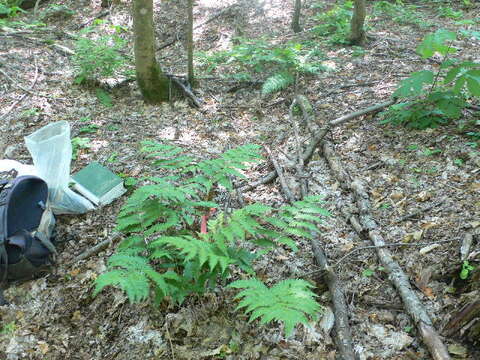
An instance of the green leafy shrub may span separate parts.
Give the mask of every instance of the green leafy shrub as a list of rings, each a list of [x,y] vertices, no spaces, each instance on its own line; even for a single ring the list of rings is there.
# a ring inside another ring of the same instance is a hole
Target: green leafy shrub
[[[0,0],[0,17],[4,16],[8,18],[17,16],[20,13],[24,13],[25,11],[18,6],[22,3],[21,2],[20,0]]]
[[[295,79],[295,73],[311,74],[315,74],[326,69],[318,62],[322,55],[318,50],[306,50],[300,43],[289,43],[282,46],[277,46],[273,45],[264,39],[238,39],[240,44],[233,46],[231,50],[222,51],[211,54],[199,54],[199,58],[206,68],[207,73],[222,66],[229,66],[234,73],[233,77],[239,80],[252,80],[251,73],[260,74],[267,73],[268,76],[263,85],[262,92],[265,95],[284,89],[294,83]]]
[[[121,54],[121,50],[125,48],[125,40],[115,34],[99,36],[92,38],[87,36],[94,31],[90,28],[80,37],[76,40],[75,49],[75,53],[73,60],[76,72],[75,83],[80,84],[105,78],[115,76],[123,71],[128,58]]]
[[[460,10],[457,11],[455,10],[451,7],[446,7],[440,6],[439,9],[438,8],[441,17],[454,19],[455,20],[461,20],[464,15],[462,11]]]
[[[404,25],[414,25],[423,28],[432,26],[432,24],[428,22],[424,19],[420,17],[417,10],[416,12],[417,6],[413,5],[406,5],[400,0],[396,0],[395,3],[390,2],[382,0],[383,1],[375,2],[373,9],[373,13],[376,15],[382,15],[386,16],[390,19],[399,24]]]
[[[108,271],[97,277],[94,295],[98,294],[106,286],[116,286],[125,291],[131,303],[143,301],[152,296],[157,305],[167,297],[179,304],[189,295],[194,293],[201,294],[220,280],[227,280],[233,267],[254,276],[253,263],[260,252],[247,250],[253,246],[263,248],[263,253],[274,246],[282,245],[297,250],[293,237],[311,238],[311,232],[317,229],[314,223],[320,221],[319,215],[329,216],[328,212],[319,206],[320,198],[310,197],[290,205],[275,209],[261,204],[252,204],[228,213],[220,212],[218,204],[206,200],[214,189],[221,187],[232,191],[232,177],[244,177],[241,172],[247,164],[260,160],[259,147],[252,145],[246,145],[228,151],[213,159],[200,161],[184,154],[182,149],[171,145],[146,142],[143,149],[152,160],[154,166],[169,175],[148,177],[143,180],[146,184],[136,189],[122,208],[118,216],[117,229],[128,235],[108,262]],[[288,334],[295,323],[305,323],[306,317],[314,315],[319,308],[314,302],[310,284],[302,281],[290,281],[278,284],[269,289],[254,279],[247,282],[235,282],[230,285],[237,288],[248,288],[237,296],[243,298],[239,307],[246,307],[246,313],[253,312],[251,320],[261,316],[263,323],[273,320],[284,321]],[[208,231],[199,231],[198,219],[217,208],[216,217],[208,221]],[[265,302],[265,298],[270,296],[269,302]]]
[[[452,120],[460,118],[468,97],[480,97],[480,63],[468,61],[459,61],[455,59],[448,59],[449,55],[457,51],[451,45],[456,38],[456,33],[445,30],[438,30],[434,33],[427,35],[417,49],[418,53],[425,59],[433,56],[438,53],[444,56],[443,60],[437,72],[424,70],[412,73],[407,79],[403,80],[393,95],[404,101],[394,105],[385,113],[384,123],[403,124],[413,128],[424,129],[430,127],[435,127],[441,124],[445,124]]]
[[[317,15],[313,18],[317,21],[321,22],[321,24],[315,26],[312,30],[314,33],[320,36],[329,38],[329,42],[333,44],[348,44],[349,42],[348,38],[350,33],[350,23],[353,12],[353,1],[346,1],[341,5],[336,5],[328,11]]]

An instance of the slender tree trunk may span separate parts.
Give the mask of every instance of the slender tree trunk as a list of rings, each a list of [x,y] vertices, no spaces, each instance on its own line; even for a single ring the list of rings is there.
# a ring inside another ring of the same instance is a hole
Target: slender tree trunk
[[[193,0],[187,0],[187,13],[188,11],[186,42],[187,40],[187,60],[188,80],[189,84],[193,87],[195,86],[194,72],[193,63],[193,47],[194,49],[193,40]]]
[[[155,42],[153,26],[153,0],[134,0],[133,5],[134,48],[136,73],[137,82],[143,97],[146,102],[151,103],[160,103],[169,100],[169,86],[170,82],[168,78],[162,71],[155,58]]]
[[[294,11],[292,19],[292,25],[291,23],[292,29],[295,33],[297,33],[303,30],[301,28],[299,23],[300,19],[302,4],[301,0],[295,0],[294,7]]]
[[[364,28],[364,23],[366,15],[366,9],[365,0],[354,0],[354,12],[351,21],[351,26],[350,43],[353,45],[361,45],[365,44],[366,36]]]

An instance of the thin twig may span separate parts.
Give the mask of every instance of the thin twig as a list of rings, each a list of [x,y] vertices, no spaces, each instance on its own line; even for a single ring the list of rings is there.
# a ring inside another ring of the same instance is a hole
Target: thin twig
[[[420,215],[431,210],[436,207],[442,205],[444,201],[443,200],[433,204],[432,204],[424,208],[417,210],[414,212],[410,214],[408,214],[402,217],[394,222],[396,224],[404,221],[408,219],[415,218]]]

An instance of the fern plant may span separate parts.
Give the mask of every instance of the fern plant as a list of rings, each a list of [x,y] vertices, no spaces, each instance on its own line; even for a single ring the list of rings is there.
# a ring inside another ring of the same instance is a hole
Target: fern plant
[[[249,323],[260,317],[260,324],[268,323],[273,320],[282,321],[284,324],[286,337],[291,334],[295,325],[301,323],[308,326],[309,317],[314,316],[321,310],[320,306],[315,300],[315,295],[311,290],[313,287],[310,283],[304,280],[295,280],[291,279],[282,281],[270,288],[257,279],[252,279],[248,280],[239,280],[230,284],[229,287],[244,289],[236,295],[235,299],[241,299],[236,309],[244,309],[245,313],[250,313]]]
[[[427,35],[417,48],[417,52],[425,59],[433,56],[437,53],[443,55],[443,60],[437,72],[426,70],[413,73],[407,79],[403,80],[392,96],[404,100],[393,106],[385,113],[383,123],[403,124],[413,128],[424,129],[430,127],[435,127],[441,124],[445,124],[452,120],[460,118],[462,111],[467,104],[466,100],[470,97],[480,97],[480,63],[468,61],[460,61],[456,59],[449,59],[450,55],[457,50],[451,46],[456,38],[456,33],[440,29],[434,33]]]
[[[329,216],[328,212],[320,206],[320,197],[312,196],[293,204],[277,208],[261,204],[252,204],[228,213],[220,211],[218,204],[208,199],[216,189],[233,190],[233,177],[244,177],[241,171],[250,163],[260,160],[259,146],[246,145],[228,151],[213,159],[199,160],[185,154],[183,149],[171,145],[145,142],[143,148],[154,165],[165,176],[150,176],[143,179],[144,185],[135,190],[120,211],[117,221],[117,229],[127,235],[115,254],[110,257],[107,264],[108,271],[96,278],[95,296],[107,286],[114,286],[124,290],[132,303],[147,300],[151,295],[157,305],[166,298],[180,304],[191,293],[201,294],[220,280],[225,281],[234,267],[254,277],[253,262],[260,253],[265,253],[274,246],[283,245],[296,251],[295,237],[312,238],[311,232],[317,230],[315,223],[320,221],[320,216]],[[272,320],[285,321],[287,334],[295,323],[305,323],[306,316],[312,316],[320,308],[307,301],[315,299],[310,286],[303,282],[289,282],[279,284],[271,289],[277,298],[265,305],[257,299],[254,292],[240,293],[244,300],[261,308],[262,323]],[[295,300],[292,291],[299,290],[308,305],[302,312],[291,304]],[[203,231],[198,221],[213,213],[212,209],[216,209],[216,215],[209,220],[207,230]],[[283,310],[289,317],[281,317],[276,313]],[[252,246],[262,248],[261,252],[250,250]]]

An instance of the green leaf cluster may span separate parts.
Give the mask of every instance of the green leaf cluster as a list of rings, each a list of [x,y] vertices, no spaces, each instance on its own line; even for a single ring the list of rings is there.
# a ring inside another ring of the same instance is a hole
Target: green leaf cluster
[[[295,73],[308,74],[315,74],[326,69],[319,62],[324,55],[315,50],[308,50],[298,43],[289,43],[280,46],[274,45],[265,39],[249,39],[239,38],[235,40],[239,43],[231,48],[233,49],[212,53],[214,54],[198,54],[199,58],[206,68],[207,73],[216,69],[225,70],[228,65],[229,70],[234,72],[233,77],[239,80],[252,80],[251,74],[268,74],[262,89],[264,95],[284,89],[293,83],[295,79]]]
[[[95,296],[107,286],[114,286],[124,290],[131,302],[140,302],[152,297],[157,304],[167,298],[179,304],[191,293],[201,294],[220,280],[225,281],[234,267],[254,276],[253,261],[261,254],[276,246],[286,246],[294,250],[298,249],[295,242],[298,237],[311,238],[311,233],[318,230],[315,224],[321,221],[321,217],[330,215],[321,205],[321,199],[317,196],[308,197],[293,204],[277,208],[260,204],[251,204],[230,212],[221,212],[217,203],[207,200],[214,189],[233,190],[232,179],[244,177],[242,172],[248,165],[260,159],[259,147],[255,145],[246,145],[227,151],[212,159],[200,160],[185,153],[183,149],[167,143],[144,142],[142,149],[155,168],[162,176],[150,176],[141,180],[143,184],[133,192],[120,211],[117,221],[117,230],[126,234],[116,253],[108,259],[107,270],[96,279]],[[275,296],[266,304],[252,292],[239,295],[252,306],[245,311],[258,308],[264,322],[274,319],[284,321],[288,333],[294,324],[306,322],[305,314],[311,315],[320,308],[314,301],[314,295],[304,282],[288,281],[270,289]],[[208,232],[200,232],[199,219],[213,209],[217,210],[208,222]],[[278,314],[284,309],[285,316]]]
[[[430,70],[424,70],[412,73],[408,78],[402,81],[392,96],[405,100],[391,107],[384,115],[383,123],[403,124],[413,128],[423,129],[447,123],[451,120],[459,119],[469,97],[480,97],[480,63],[465,61],[461,62],[454,58],[448,58],[457,51],[452,45],[457,38],[456,33],[447,30],[439,29],[434,33],[427,35],[417,48],[417,52],[425,59],[433,56],[438,53],[443,56],[443,60],[436,73]]]

